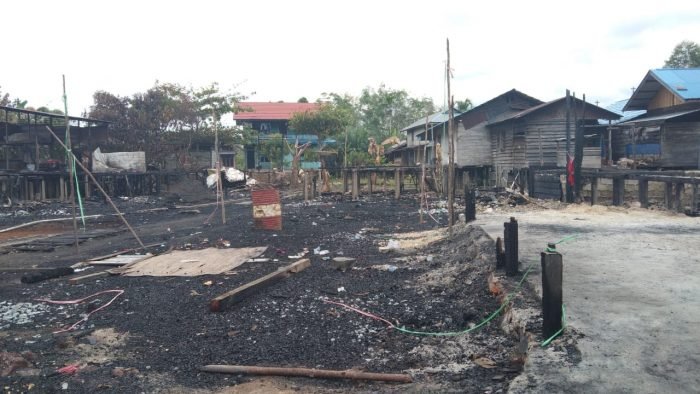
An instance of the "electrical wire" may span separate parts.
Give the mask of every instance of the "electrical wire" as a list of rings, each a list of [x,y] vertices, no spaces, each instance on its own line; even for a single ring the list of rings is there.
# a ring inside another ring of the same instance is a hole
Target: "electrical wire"
[[[93,314],[105,308],[111,304],[120,296],[124,293],[124,290],[118,289],[113,290],[108,290],[102,291],[80,299],[72,300],[62,300],[60,301],[42,298],[35,299],[35,301],[44,302],[52,304],[64,305],[73,304],[79,304],[87,300],[98,296],[103,294],[112,293],[117,293],[114,297],[106,303],[88,313],[80,320],[69,327],[68,328],[53,332],[55,334],[74,330],[78,325],[82,323],[87,322],[89,317]]]
[[[365,316],[386,323],[388,327],[396,330],[405,334],[424,336],[455,336],[467,334],[476,330],[486,325],[503,311],[503,310],[510,302],[513,297],[520,289],[523,283],[532,269],[532,265],[529,265],[522,278],[521,278],[513,292],[506,297],[498,309],[492,313],[485,319],[478,324],[462,331],[448,332],[437,332],[419,331],[407,329],[404,326],[400,327],[392,323],[388,320],[382,317],[336,301],[324,300],[325,303],[337,305]]]

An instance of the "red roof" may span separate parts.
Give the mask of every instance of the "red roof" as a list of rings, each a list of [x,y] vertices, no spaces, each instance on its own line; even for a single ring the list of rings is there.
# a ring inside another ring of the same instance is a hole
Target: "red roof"
[[[288,120],[292,118],[293,114],[308,111],[312,111],[317,110],[321,105],[317,103],[288,103],[284,102],[280,103],[268,102],[243,102],[239,103],[240,112],[234,114],[234,120]]]

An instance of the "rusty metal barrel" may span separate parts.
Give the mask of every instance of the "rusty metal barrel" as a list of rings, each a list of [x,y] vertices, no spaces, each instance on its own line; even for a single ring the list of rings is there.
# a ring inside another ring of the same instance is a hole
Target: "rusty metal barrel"
[[[282,230],[282,216],[279,190],[272,188],[257,188],[251,192],[253,211],[254,225],[256,229],[273,230]]]

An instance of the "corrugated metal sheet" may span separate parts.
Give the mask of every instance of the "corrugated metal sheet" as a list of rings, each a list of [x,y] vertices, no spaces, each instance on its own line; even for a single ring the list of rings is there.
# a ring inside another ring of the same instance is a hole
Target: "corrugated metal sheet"
[[[640,124],[649,123],[662,122],[666,120],[672,119],[696,113],[700,113],[700,109],[694,109],[696,110],[691,110],[669,113],[661,115],[654,116],[644,117],[634,119],[622,124]]]
[[[684,69],[656,69],[651,71],[657,79],[671,91],[685,100],[700,99],[700,68],[688,68]]]
[[[629,100],[625,99],[616,102],[604,108],[609,111],[613,112],[621,116],[621,118],[617,120],[613,120],[611,123],[613,124],[622,123],[640,116],[645,114],[647,110],[642,110],[624,111],[623,109],[627,104]],[[603,124],[607,125],[609,122],[606,120],[601,119],[598,124]]]
[[[438,124],[446,123],[449,119],[449,111],[445,110],[445,111],[432,114],[428,116],[428,123],[434,127]],[[401,132],[404,132],[415,128],[421,126],[425,127],[426,121],[425,117],[417,120],[408,126],[402,129]],[[454,114],[455,117],[463,113],[455,109]]]

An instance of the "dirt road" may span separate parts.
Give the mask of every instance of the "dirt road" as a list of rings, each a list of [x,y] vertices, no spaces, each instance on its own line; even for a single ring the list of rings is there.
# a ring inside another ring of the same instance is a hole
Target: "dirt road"
[[[564,297],[570,327],[579,333],[578,343],[583,359],[575,365],[557,362],[550,349],[533,349],[524,373],[511,384],[510,392],[626,392],[635,393],[696,392],[700,386],[700,335],[697,330],[700,317],[700,259],[698,255],[700,236],[700,219],[656,211],[607,207],[571,206],[562,210],[542,210],[525,212],[480,214],[477,222],[494,238],[503,234],[503,222],[515,215],[519,223],[521,261],[528,260],[536,264],[530,279],[541,292],[539,254],[548,241],[556,241],[568,235],[579,234],[577,240],[558,246],[564,257]]]

